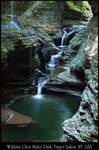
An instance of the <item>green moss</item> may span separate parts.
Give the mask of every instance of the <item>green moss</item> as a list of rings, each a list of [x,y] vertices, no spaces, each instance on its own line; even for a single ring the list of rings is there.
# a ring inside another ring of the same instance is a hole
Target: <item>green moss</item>
[[[80,6],[79,5],[75,5],[73,1],[66,1],[66,3],[69,9],[74,10],[80,12],[81,12]]]
[[[67,5],[69,9],[74,10],[81,13],[85,16],[87,17],[88,16],[92,16],[93,15],[92,12],[90,4],[89,5],[88,1],[79,1],[75,3],[74,1],[66,1],[66,5]]]

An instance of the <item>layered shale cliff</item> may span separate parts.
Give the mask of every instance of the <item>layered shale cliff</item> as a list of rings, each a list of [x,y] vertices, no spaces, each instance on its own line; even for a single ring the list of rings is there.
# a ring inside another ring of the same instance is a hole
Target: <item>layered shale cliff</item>
[[[83,33],[82,40],[80,47],[77,54],[71,63],[71,70],[77,73],[78,75],[78,70],[82,72],[82,69],[85,75],[85,78],[86,86],[81,96],[82,100],[80,104],[80,106],[77,112],[73,117],[68,120],[64,121],[63,126],[64,133],[63,140],[63,141],[67,142],[68,141],[90,142],[97,142],[98,138],[98,94],[97,96],[98,92],[98,45],[97,26],[97,18],[95,18],[93,17],[89,23],[87,28],[85,32]]]

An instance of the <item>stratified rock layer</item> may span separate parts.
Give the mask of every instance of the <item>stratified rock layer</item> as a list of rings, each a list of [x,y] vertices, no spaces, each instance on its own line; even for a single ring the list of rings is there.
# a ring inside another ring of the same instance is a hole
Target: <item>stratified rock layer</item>
[[[97,142],[98,140],[98,50],[97,27],[97,18],[93,18],[89,23],[87,28],[83,35],[83,39],[84,38],[80,46],[78,53],[72,62],[72,66],[74,71],[79,70],[82,66],[82,68],[85,73],[85,79],[87,84],[81,96],[82,98],[82,102],[81,100],[80,106],[77,112],[73,117],[68,120],[64,121],[63,126],[64,133],[63,140],[64,141],[71,141],[90,142]]]

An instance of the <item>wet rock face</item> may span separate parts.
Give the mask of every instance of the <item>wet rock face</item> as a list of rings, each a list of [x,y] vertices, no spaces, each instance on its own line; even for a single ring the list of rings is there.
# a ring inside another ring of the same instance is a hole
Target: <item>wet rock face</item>
[[[21,33],[16,33],[16,36],[14,33],[16,32],[13,32],[13,34],[2,33],[2,44],[1,49],[2,55],[1,60],[2,58],[2,64],[1,62],[2,68],[3,80],[3,85],[11,84],[11,83],[15,84],[19,82],[23,82],[19,84],[29,84],[31,83],[31,79],[33,72],[34,68],[35,68],[34,64],[35,60],[35,49],[32,43],[31,44],[31,39],[28,39],[28,45],[25,41],[25,39]],[[22,83],[25,82],[27,83]]]
[[[31,31],[30,29],[28,30],[21,29],[20,33],[19,31],[18,33],[16,29],[5,28],[2,28],[2,44],[1,49],[2,63],[2,67],[4,82],[4,84],[12,84],[12,83],[16,85],[16,84],[23,85],[32,85],[32,81],[34,70],[39,67],[40,60],[39,60],[37,52],[39,48],[42,52],[42,50],[44,43],[49,43],[51,40],[48,35],[43,35],[36,30],[35,29]],[[46,60],[44,59],[43,59],[44,61]]]
[[[14,1],[14,13],[18,15],[20,15],[25,11],[29,8],[27,7],[29,7],[35,3],[35,1],[28,1],[27,3],[24,1]],[[1,13],[2,15],[7,14],[5,15],[11,14],[11,1],[5,2],[7,1],[2,1],[1,4]]]
[[[86,31],[87,31],[84,36],[84,40],[80,46],[77,56],[75,60],[81,56],[79,60],[80,62],[77,62],[73,65],[75,66],[74,69],[75,70],[79,68],[79,63],[82,67],[84,72],[85,72],[85,79],[87,84],[81,96],[82,98],[82,102],[81,100],[80,106],[77,112],[73,117],[68,120],[64,121],[63,126],[64,134],[63,141],[67,141],[66,142],[70,140],[74,141],[87,142],[97,142],[98,140],[98,88],[97,90],[98,84],[98,58],[97,53],[98,53],[97,49],[98,49],[97,30],[97,18],[93,18],[91,22],[89,24]],[[86,41],[85,43],[85,39],[87,39]],[[81,55],[82,54],[84,55]]]

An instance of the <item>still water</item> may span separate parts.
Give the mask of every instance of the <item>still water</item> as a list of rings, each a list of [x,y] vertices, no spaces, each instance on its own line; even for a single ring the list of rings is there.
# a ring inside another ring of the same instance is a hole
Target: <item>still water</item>
[[[28,142],[35,141],[60,141],[61,138],[63,134],[62,123],[64,121],[69,118],[73,116],[77,110],[80,104],[81,98],[77,96],[65,94],[60,94],[56,93],[58,94],[47,94],[43,95],[39,98],[38,98],[35,96],[31,95],[27,95],[17,98],[14,102],[14,103],[10,105],[10,108],[25,115],[32,117],[33,121],[34,120],[38,122],[33,124],[25,127],[11,126],[3,126],[2,131],[2,141],[13,141],[11,142],[18,141],[30,141]]]

